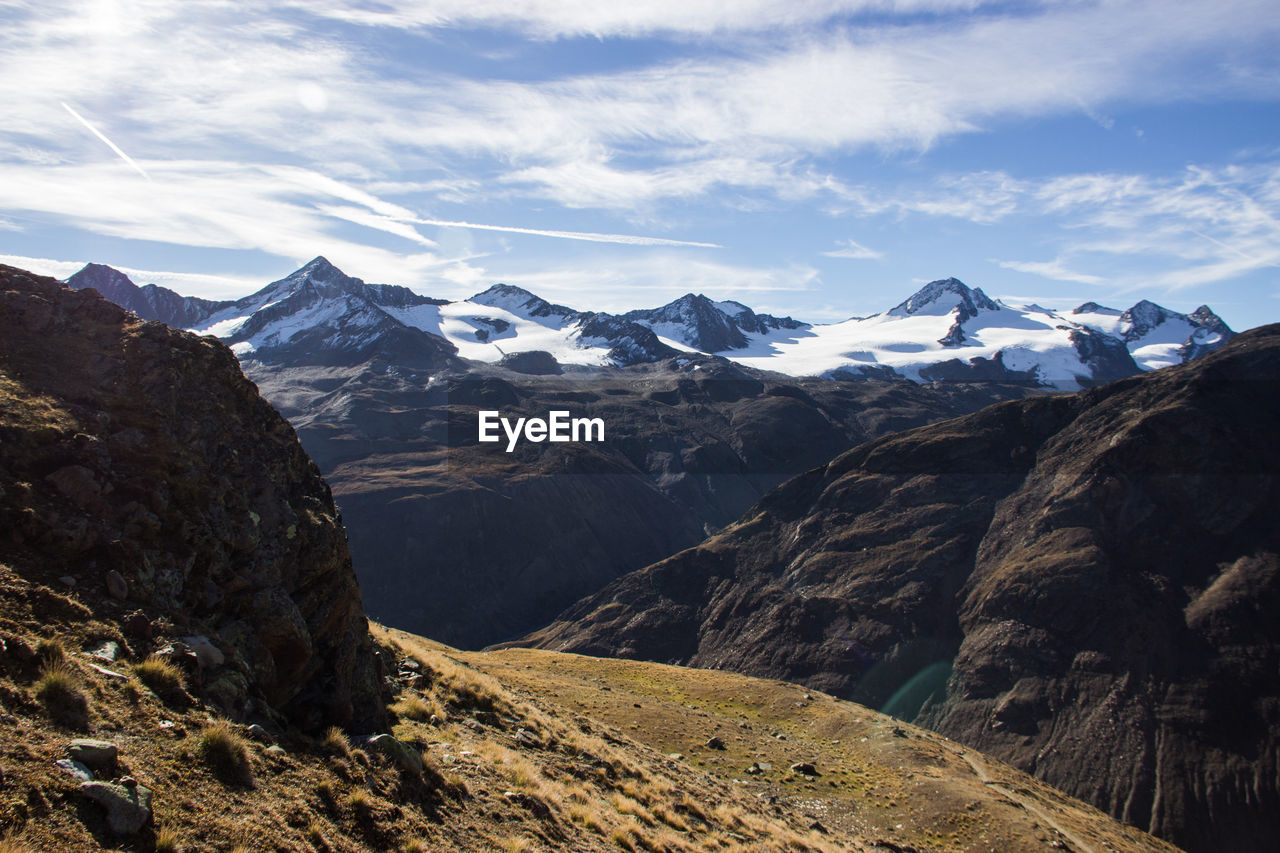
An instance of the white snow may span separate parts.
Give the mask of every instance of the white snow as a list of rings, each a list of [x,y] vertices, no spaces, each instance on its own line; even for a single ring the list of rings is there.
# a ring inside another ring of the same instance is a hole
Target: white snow
[[[1061,318],[1047,312],[1021,311],[1007,307],[984,311],[964,324],[965,344],[948,348],[937,342],[946,336],[955,320],[956,300],[948,293],[921,311],[910,314],[887,312],[867,318],[794,330],[772,330],[766,335],[752,335],[749,347],[720,354],[747,366],[795,375],[828,375],[842,367],[883,365],[919,382],[921,368],[955,358],[965,363],[974,358],[994,359],[1001,351],[1007,368],[1018,370],[1035,369],[1041,381],[1073,388],[1088,371],[1081,363]],[[932,310],[936,304],[950,301],[953,310],[940,314]]]
[[[940,344],[954,326],[967,291],[950,286],[925,294],[934,298],[907,311],[896,308],[868,317],[856,317],[837,323],[746,334],[748,347],[717,354],[746,366],[798,376],[829,376],[838,371],[882,367],[919,382],[927,367],[948,361],[1001,360],[1008,369],[1031,374],[1046,385],[1072,389],[1090,375],[1071,340],[1072,333],[1085,327],[1118,339],[1132,333],[1132,324],[1120,311],[1096,306],[1083,313],[1057,312],[1035,305],[1015,307],[998,302],[962,323],[963,340],[957,347]],[[249,339],[233,344],[237,356],[286,343],[300,331],[326,326],[335,330],[331,340],[340,346],[354,345],[379,332],[388,318],[449,340],[463,358],[495,363],[508,353],[545,350],[563,364],[609,365],[612,347],[634,347],[634,341],[583,338],[576,314],[533,317],[523,308],[533,297],[522,292],[492,293],[454,303],[405,307],[373,306],[354,294],[322,299],[261,329]],[[1183,345],[1194,333],[1199,343],[1212,343],[1217,336],[1200,329],[1184,317],[1141,302],[1145,323],[1162,316],[1167,319],[1127,345],[1139,368],[1151,369],[1181,362]],[[213,316],[194,331],[233,339],[255,313],[290,295],[283,282]],[[680,352],[694,352],[691,323],[677,321],[646,324],[664,344]],[[750,309],[741,303],[728,299],[714,304],[718,310],[732,317]]]
[[[518,312],[519,306],[525,299],[495,298],[502,306],[511,306],[518,310],[467,300],[439,306],[418,306],[407,309],[384,309],[389,314],[407,325],[444,337],[456,346],[461,357],[484,362],[497,362],[506,354],[536,350],[545,350],[563,364],[607,365],[611,363],[608,353],[609,345],[591,345],[581,338],[576,322],[568,322],[560,316],[531,317]],[[508,324],[508,328],[502,331],[480,321],[482,319],[500,320]],[[479,340],[476,335],[477,330],[488,332],[487,340]]]
[[[231,337],[253,314],[247,314],[242,316],[232,317],[187,330],[200,334],[215,336],[221,338]]]

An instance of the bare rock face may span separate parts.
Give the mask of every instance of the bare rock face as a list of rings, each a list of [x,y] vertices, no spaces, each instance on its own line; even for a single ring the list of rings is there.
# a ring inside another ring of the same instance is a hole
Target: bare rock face
[[[773,491],[720,536],[615,582],[528,639],[543,648],[675,662],[801,681],[930,726],[1029,772],[1130,822],[1191,850],[1271,849],[1280,829],[1280,451],[1280,325],[1250,331],[1200,360],[1071,395],[1003,403],[969,416],[871,441]]]
[[[0,266],[0,560],[36,580],[78,575],[97,618],[140,608],[152,625],[170,625],[171,634],[202,634],[227,654],[227,666],[241,674],[261,702],[306,727],[331,723],[373,730],[382,718],[376,667],[342,526],[326,484],[297,441],[291,426],[263,400],[224,344],[152,323],[144,323],[91,291],[73,291],[50,279]]]

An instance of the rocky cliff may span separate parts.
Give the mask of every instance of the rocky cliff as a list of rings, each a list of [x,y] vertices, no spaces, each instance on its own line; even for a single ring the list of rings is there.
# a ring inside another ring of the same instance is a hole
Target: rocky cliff
[[[204,636],[215,651],[200,653],[201,670],[194,682],[231,715],[279,713],[308,728],[332,723],[371,730],[381,721],[380,683],[340,518],[319,471],[305,455],[290,425],[263,400],[224,344],[154,323],[145,323],[91,291],[78,291],[13,268],[0,266],[0,562],[37,587],[73,588],[96,620],[125,626],[137,653],[185,637]]]
[[[549,649],[669,661],[801,681],[920,722],[994,755],[1190,850],[1271,849],[1280,833],[1280,569],[1280,444],[1280,326],[1255,329],[1201,360],[1071,395],[999,404],[975,414],[869,442],[773,491],[721,536],[617,581],[529,639]]]

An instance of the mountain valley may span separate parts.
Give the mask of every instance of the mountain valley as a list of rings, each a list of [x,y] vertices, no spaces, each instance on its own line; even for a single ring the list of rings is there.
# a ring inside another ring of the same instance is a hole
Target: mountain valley
[[[1174,849],[1014,770],[926,731],[801,686],[722,673],[520,650],[465,653],[401,631],[366,625],[338,518],[327,488],[288,424],[267,406],[220,343],[139,320],[100,298],[11,268],[0,269],[0,518],[0,846],[9,853],[51,850],[227,851],[498,850],[545,853],[553,850],[801,853],[1071,849],[1161,851]]]
[[[1280,832],[1272,805],[1280,798],[1277,585],[1280,456],[1272,439],[1280,423],[1280,326],[1251,330],[1203,359],[1079,393],[1003,403],[968,416],[873,440],[772,491],[738,521],[699,546],[621,578],[525,641],[546,649],[684,664],[798,681],[917,722],[1006,761],[1190,850],[1264,849]]]

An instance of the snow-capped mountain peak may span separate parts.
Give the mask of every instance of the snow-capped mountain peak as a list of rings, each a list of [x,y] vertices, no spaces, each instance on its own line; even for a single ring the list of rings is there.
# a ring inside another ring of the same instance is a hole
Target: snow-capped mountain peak
[[[961,321],[975,316],[982,311],[1000,310],[1000,305],[977,288],[971,288],[953,277],[928,283],[914,294],[887,313],[899,317],[921,314],[938,315],[949,314],[959,308]]]
[[[1137,303],[1121,315],[1121,323],[1127,326],[1124,332],[1125,341],[1136,340],[1147,336],[1157,327],[1181,315],[1177,315],[1151,301],[1143,299]]]
[[[531,317],[567,316],[578,313],[567,307],[550,303],[522,287],[497,283],[466,301],[473,303],[506,310],[518,314]]]
[[[826,326],[756,313],[742,302],[688,293],[663,306],[616,315],[558,306],[523,288],[499,283],[466,300],[451,302],[427,297],[401,285],[367,284],[318,257],[291,274],[234,303],[209,303],[163,292],[180,303],[177,324],[224,339],[243,358],[311,363],[357,363],[375,356],[397,364],[431,367],[456,356],[493,363],[520,352],[545,351],[561,365],[626,365],[672,357],[682,350],[722,355],[740,364],[795,375],[817,375],[848,379],[906,379],[910,381],[1012,379],[1069,389],[1191,359],[1223,345],[1234,333],[1206,305],[1186,316],[1143,299],[1124,313],[1090,301],[1061,314],[1039,306],[1008,306],[951,277],[931,282],[891,310]],[[119,298],[137,299],[142,291],[113,269],[95,265],[74,276],[84,286],[118,284]],[[153,301],[138,300],[143,310],[154,311]]]
[[[1092,301],[1088,301],[1074,308],[1071,313],[1074,315],[1085,314],[1093,314],[1113,316],[1119,318],[1124,312],[1103,306],[1096,302]]]

